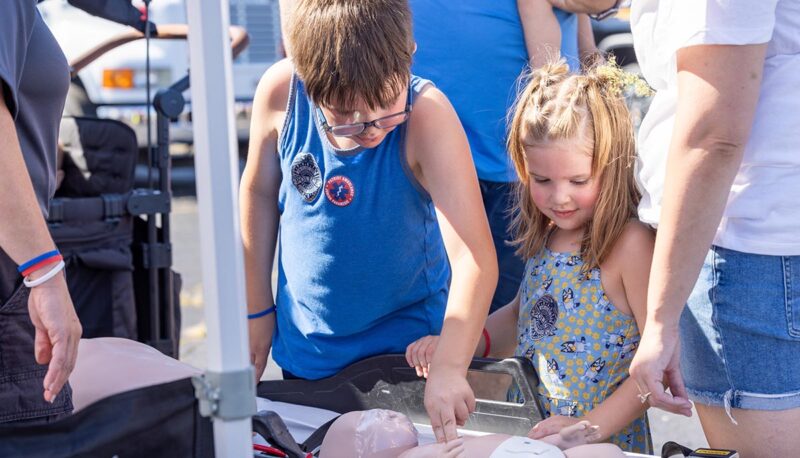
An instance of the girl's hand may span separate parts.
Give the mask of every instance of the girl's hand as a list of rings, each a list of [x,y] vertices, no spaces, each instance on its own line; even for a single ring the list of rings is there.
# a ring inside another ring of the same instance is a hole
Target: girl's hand
[[[531,429],[527,435],[529,438],[538,440],[550,435],[557,434],[563,429],[578,423],[584,419],[581,418],[556,415],[548,418],[538,423]]]
[[[429,366],[439,342],[439,336],[430,335],[421,338],[410,344],[407,348],[405,356],[409,366],[414,367],[418,376],[428,378]]]
[[[680,370],[680,341],[677,327],[663,328],[656,323],[648,324],[642,336],[641,341],[630,367],[630,375],[635,381],[639,389],[640,398],[639,402],[647,403],[651,406],[690,417],[692,405],[688,398]],[[671,392],[665,392],[667,386]]]

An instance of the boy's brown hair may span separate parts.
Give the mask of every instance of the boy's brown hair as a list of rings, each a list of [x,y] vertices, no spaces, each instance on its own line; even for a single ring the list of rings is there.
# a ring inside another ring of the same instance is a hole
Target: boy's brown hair
[[[300,0],[289,21],[289,37],[295,69],[304,83],[306,92],[313,102],[319,105],[348,109],[353,108],[357,100],[363,100],[370,109],[384,108],[393,103],[409,79],[412,55],[414,50],[411,16],[407,0]]]

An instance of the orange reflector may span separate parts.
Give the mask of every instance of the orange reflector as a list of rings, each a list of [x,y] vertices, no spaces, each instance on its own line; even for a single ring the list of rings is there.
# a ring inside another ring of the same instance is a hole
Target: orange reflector
[[[133,69],[105,69],[103,72],[103,88],[120,89],[130,89],[134,87],[134,73]]]

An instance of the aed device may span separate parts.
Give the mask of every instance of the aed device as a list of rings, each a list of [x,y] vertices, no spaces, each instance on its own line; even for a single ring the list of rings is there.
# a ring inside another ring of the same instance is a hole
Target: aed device
[[[716,458],[739,458],[739,453],[733,450],[721,449],[700,448],[693,451],[688,457]]]

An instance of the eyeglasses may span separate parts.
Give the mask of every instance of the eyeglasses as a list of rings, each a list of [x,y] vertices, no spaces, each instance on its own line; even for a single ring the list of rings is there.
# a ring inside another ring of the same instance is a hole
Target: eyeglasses
[[[367,122],[330,126],[327,122],[324,115],[318,107],[318,111],[321,119],[321,124],[324,131],[330,133],[335,136],[344,137],[356,136],[360,134],[370,127],[375,127],[381,129],[389,129],[397,126],[403,123],[409,118],[412,106],[408,103],[403,111],[392,114]]]

